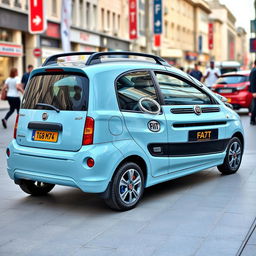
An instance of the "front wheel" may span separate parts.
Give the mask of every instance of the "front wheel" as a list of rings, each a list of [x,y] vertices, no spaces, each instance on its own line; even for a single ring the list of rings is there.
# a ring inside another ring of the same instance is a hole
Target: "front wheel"
[[[53,189],[55,185],[53,184],[46,183],[37,181],[27,180],[21,180],[20,184],[19,185],[21,189],[25,192],[34,196],[42,196],[47,194]]]
[[[107,198],[105,198],[105,203],[111,208],[115,210],[124,211],[129,210],[135,207],[138,203],[142,197],[144,190],[144,177],[143,173],[141,169],[136,163],[128,162],[119,167],[116,173],[113,178],[109,188],[109,192]]]
[[[240,139],[236,138],[238,137],[233,137],[230,141],[228,146],[227,149],[226,155],[224,161],[225,162],[221,165],[217,166],[218,169],[221,173],[226,175],[235,173],[239,169],[242,159],[242,145]]]

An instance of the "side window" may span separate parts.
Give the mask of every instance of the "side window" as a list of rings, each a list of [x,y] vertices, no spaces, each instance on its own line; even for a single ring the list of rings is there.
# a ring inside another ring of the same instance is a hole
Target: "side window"
[[[140,109],[138,105],[139,100],[143,97],[149,97],[155,100],[157,100],[157,96],[156,92],[150,73],[145,71],[142,71],[138,72],[133,72],[126,74],[118,79],[116,84],[117,88],[117,93],[120,109],[126,111],[139,111],[140,113]]]
[[[196,105],[205,104],[212,104],[212,101],[210,97],[204,92],[192,85],[168,74],[156,73],[156,76],[163,96],[165,105],[193,105],[198,104]]]

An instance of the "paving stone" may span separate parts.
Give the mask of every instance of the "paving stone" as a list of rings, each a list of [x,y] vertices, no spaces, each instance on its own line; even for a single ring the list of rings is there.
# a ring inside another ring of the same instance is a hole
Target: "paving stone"
[[[241,255],[242,256],[255,256],[256,254],[256,245],[249,244],[248,246],[247,244],[243,251]]]

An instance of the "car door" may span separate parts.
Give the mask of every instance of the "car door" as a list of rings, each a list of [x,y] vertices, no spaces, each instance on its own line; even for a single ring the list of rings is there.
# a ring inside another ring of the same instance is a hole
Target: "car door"
[[[165,115],[167,121],[168,143],[163,146],[166,150],[165,154],[168,154],[170,159],[170,172],[187,171],[192,168],[213,165],[221,160],[220,152],[224,152],[228,141],[226,134],[227,118],[220,104],[199,84],[193,83],[192,79],[180,76],[169,72],[165,73],[155,72],[155,78],[159,87],[162,96],[163,104],[162,109]]]
[[[120,110],[122,113],[126,127],[131,137],[148,156],[152,171],[152,175],[154,177],[168,173],[169,165],[168,156],[165,156],[159,152],[159,147],[156,146],[151,149],[154,151],[159,153],[150,155],[148,145],[154,144],[156,145],[166,143],[167,139],[166,119],[164,114],[162,113],[155,115],[143,112],[141,110],[138,103],[141,98],[146,97],[159,101],[156,88],[152,79],[152,74],[148,71],[134,71],[121,75],[118,79],[116,83],[117,94]]]

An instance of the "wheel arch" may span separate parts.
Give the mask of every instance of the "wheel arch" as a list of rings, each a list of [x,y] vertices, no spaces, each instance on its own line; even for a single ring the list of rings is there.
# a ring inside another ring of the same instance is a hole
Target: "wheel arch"
[[[241,141],[242,145],[242,151],[244,151],[244,137],[242,133],[241,132],[237,132],[233,134],[232,138],[235,137],[236,137]]]
[[[144,159],[141,157],[137,155],[131,155],[129,156],[128,156],[119,163],[112,176],[111,180],[112,180],[119,167],[125,163],[130,162],[136,163],[141,169],[143,173],[145,182],[146,185],[146,181],[148,176],[148,170],[147,165]]]
[[[117,172],[120,166],[128,162],[132,162],[138,164],[140,167],[143,173],[144,177],[144,187],[146,187],[147,180],[148,174],[148,169],[147,165],[145,161],[141,156],[135,155],[129,155],[120,162],[117,166],[111,177],[110,181],[105,192],[101,193],[99,193],[100,197],[104,199],[109,197],[110,190],[113,178]]]

